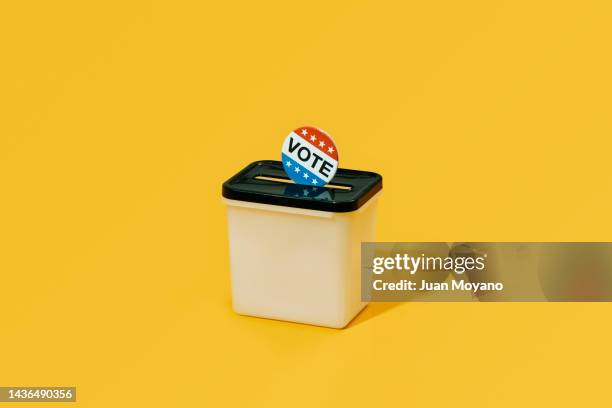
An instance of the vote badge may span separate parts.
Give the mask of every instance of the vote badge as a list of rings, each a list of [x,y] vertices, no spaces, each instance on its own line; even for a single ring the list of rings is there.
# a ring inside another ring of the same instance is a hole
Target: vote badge
[[[296,129],[287,136],[282,147],[282,160],[284,169],[287,175],[297,184],[321,187],[329,183],[336,173],[338,166],[338,153],[335,143],[329,135],[320,129],[307,126]]]

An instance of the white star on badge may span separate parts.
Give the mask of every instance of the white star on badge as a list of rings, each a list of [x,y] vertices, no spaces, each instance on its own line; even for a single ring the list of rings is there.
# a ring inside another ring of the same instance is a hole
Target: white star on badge
[[[310,139],[312,142],[316,141],[316,138],[313,134],[310,138]]]
[[[328,153],[330,153],[330,154],[334,152],[334,148],[333,147],[329,147],[328,149]]]
[[[287,167],[291,167],[291,162],[289,161],[287,161],[286,164]]]
[[[320,147],[324,147],[325,145],[325,144],[322,140],[319,144]]]
[[[315,179],[316,180],[312,180],[312,184],[316,185],[317,184],[318,184],[317,180]]]
[[[302,133],[302,135],[306,136],[308,133],[306,129],[303,129],[301,133]]]
[[[309,177],[307,173],[303,173],[303,177],[306,179]]]
[[[303,191],[303,195],[306,196],[308,196],[308,190],[304,189]]]
[[[297,167],[295,167],[295,172],[298,173],[299,173],[300,169]]]

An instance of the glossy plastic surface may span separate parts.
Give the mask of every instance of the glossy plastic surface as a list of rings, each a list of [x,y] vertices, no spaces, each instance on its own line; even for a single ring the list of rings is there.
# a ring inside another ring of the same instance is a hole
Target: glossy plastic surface
[[[382,176],[376,173],[346,169],[339,169],[329,185],[348,187],[350,189],[343,189],[302,185],[258,179],[259,176],[288,179],[280,161],[265,160],[252,163],[224,183],[222,190],[223,197],[234,200],[324,211],[337,212],[348,212],[357,210],[379,191],[382,189]]]

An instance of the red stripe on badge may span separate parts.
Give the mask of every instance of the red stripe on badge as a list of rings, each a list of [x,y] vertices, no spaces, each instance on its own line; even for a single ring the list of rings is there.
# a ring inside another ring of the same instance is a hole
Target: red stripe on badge
[[[306,141],[318,149],[326,155],[338,161],[338,154],[335,143],[328,134],[321,130],[314,127],[306,126],[295,129],[294,132],[301,137]]]

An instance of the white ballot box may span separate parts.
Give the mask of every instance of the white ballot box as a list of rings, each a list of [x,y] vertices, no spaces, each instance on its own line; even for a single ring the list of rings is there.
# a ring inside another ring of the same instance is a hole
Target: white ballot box
[[[375,241],[376,207],[382,188],[382,178],[379,174],[363,171],[339,169],[330,183],[323,187],[293,184],[287,177],[280,161],[258,161],[249,165],[223,184],[222,195],[228,211],[228,227],[233,309],[240,314],[338,328],[345,327],[367,304],[361,301],[360,253],[361,241]]]

